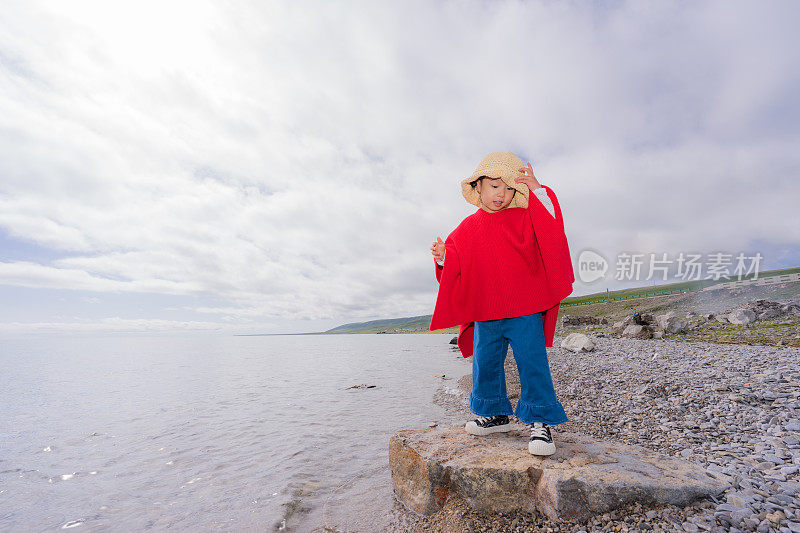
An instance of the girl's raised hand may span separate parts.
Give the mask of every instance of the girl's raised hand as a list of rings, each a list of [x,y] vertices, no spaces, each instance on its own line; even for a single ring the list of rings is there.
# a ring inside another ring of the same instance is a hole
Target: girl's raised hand
[[[432,254],[435,259],[439,261],[443,261],[445,253],[445,244],[442,240],[441,237],[437,237],[437,241],[434,242],[431,247]]]
[[[521,172],[523,172],[524,176],[515,178],[515,182],[520,183],[526,183],[531,191],[538,188],[542,187],[534,175],[531,163],[528,162],[526,167],[518,169]]]

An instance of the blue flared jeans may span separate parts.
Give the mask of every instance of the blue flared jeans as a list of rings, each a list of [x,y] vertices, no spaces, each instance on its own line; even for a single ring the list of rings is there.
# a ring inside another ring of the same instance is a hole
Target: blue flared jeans
[[[523,423],[541,422],[552,425],[570,421],[555,394],[544,338],[542,312],[529,315],[489,321],[478,321],[474,322],[473,370],[472,374],[473,384],[469,409],[478,416],[514,415]],[[516,361],[521,384],[521,395],[514,412],[507,395],[504,364],[510,343]]]

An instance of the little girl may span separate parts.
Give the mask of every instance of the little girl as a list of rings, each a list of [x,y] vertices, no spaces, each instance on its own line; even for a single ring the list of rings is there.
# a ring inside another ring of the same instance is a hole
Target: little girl
[[[553,191],[536,180],[532,168],[511,152],[496,152],[485,156],[472,176],[461,181],[463,197],[480,209],[465,218],[444,242],[439,237],[431,248],[440,285],[430,330],[460,325],[458,344],[464,357],[473,356],[472,389],[469,408],[479,418],[466,424],[465,430],[474,436],[510,431],[509,415],[514,414],[521,422],[532,425],[528,448],[534,455],[552,455],[555,449],[550,426],[569,421],[555,393],[545,347],[552,346],[560,302],[571,293],[574,275],[560,207]],[[521,396],[514,412],[507,395],[504,366],[509,343],[513,351],[521,381]],[[538,199],[529,201],[531,190]]]

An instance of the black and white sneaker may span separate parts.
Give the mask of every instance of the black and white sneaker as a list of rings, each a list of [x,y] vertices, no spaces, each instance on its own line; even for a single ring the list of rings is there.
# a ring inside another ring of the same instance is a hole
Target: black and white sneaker
[[[530,425],[531,430],[531,434],[528,447],[530,453],[536,455],[541,455],[545,456],[555,454],[556,448],[552,438],[550,427],[546,424],[539,422],[537,422]]]
[[[470,434],[481,436],[487,435],[498,432],[508,432],[510,429],[510,424],[508,415],[497,415],[485,417],[480,416],[475,420],[467,422],[465,426],[465,431]]]

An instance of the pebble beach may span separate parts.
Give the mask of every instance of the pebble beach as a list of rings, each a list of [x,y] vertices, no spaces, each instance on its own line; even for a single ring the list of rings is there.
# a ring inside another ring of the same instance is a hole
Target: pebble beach
[[[407,529],[442,531],[714,531],[800,532],[800,349],[792,347],[759,346],[666,340],[593,337],[597,348],[591,352],[572,353],[561,348],[559,335],[547,353],[556,390],[570,420],[552,429],[557,445],[559,431],[581,432],[595,437],[641,446],[672,456],[678,456],[702,466],[731,487],[721,498],[704,500],[685,508],[673,507],[650,509],[638,505],[597,516],[585,523],[555,522],[537,514],[480,514],[456,499],[432,517],[419,518]],[[453,376],[453,381],[445,381],[434,401],[447,408],[452,418],[439,423],[456,425],[473,417],[466,408],[472,377]],[[519,396],[519,383],[511,352],[506,361],[508,391],[513,404]]]

